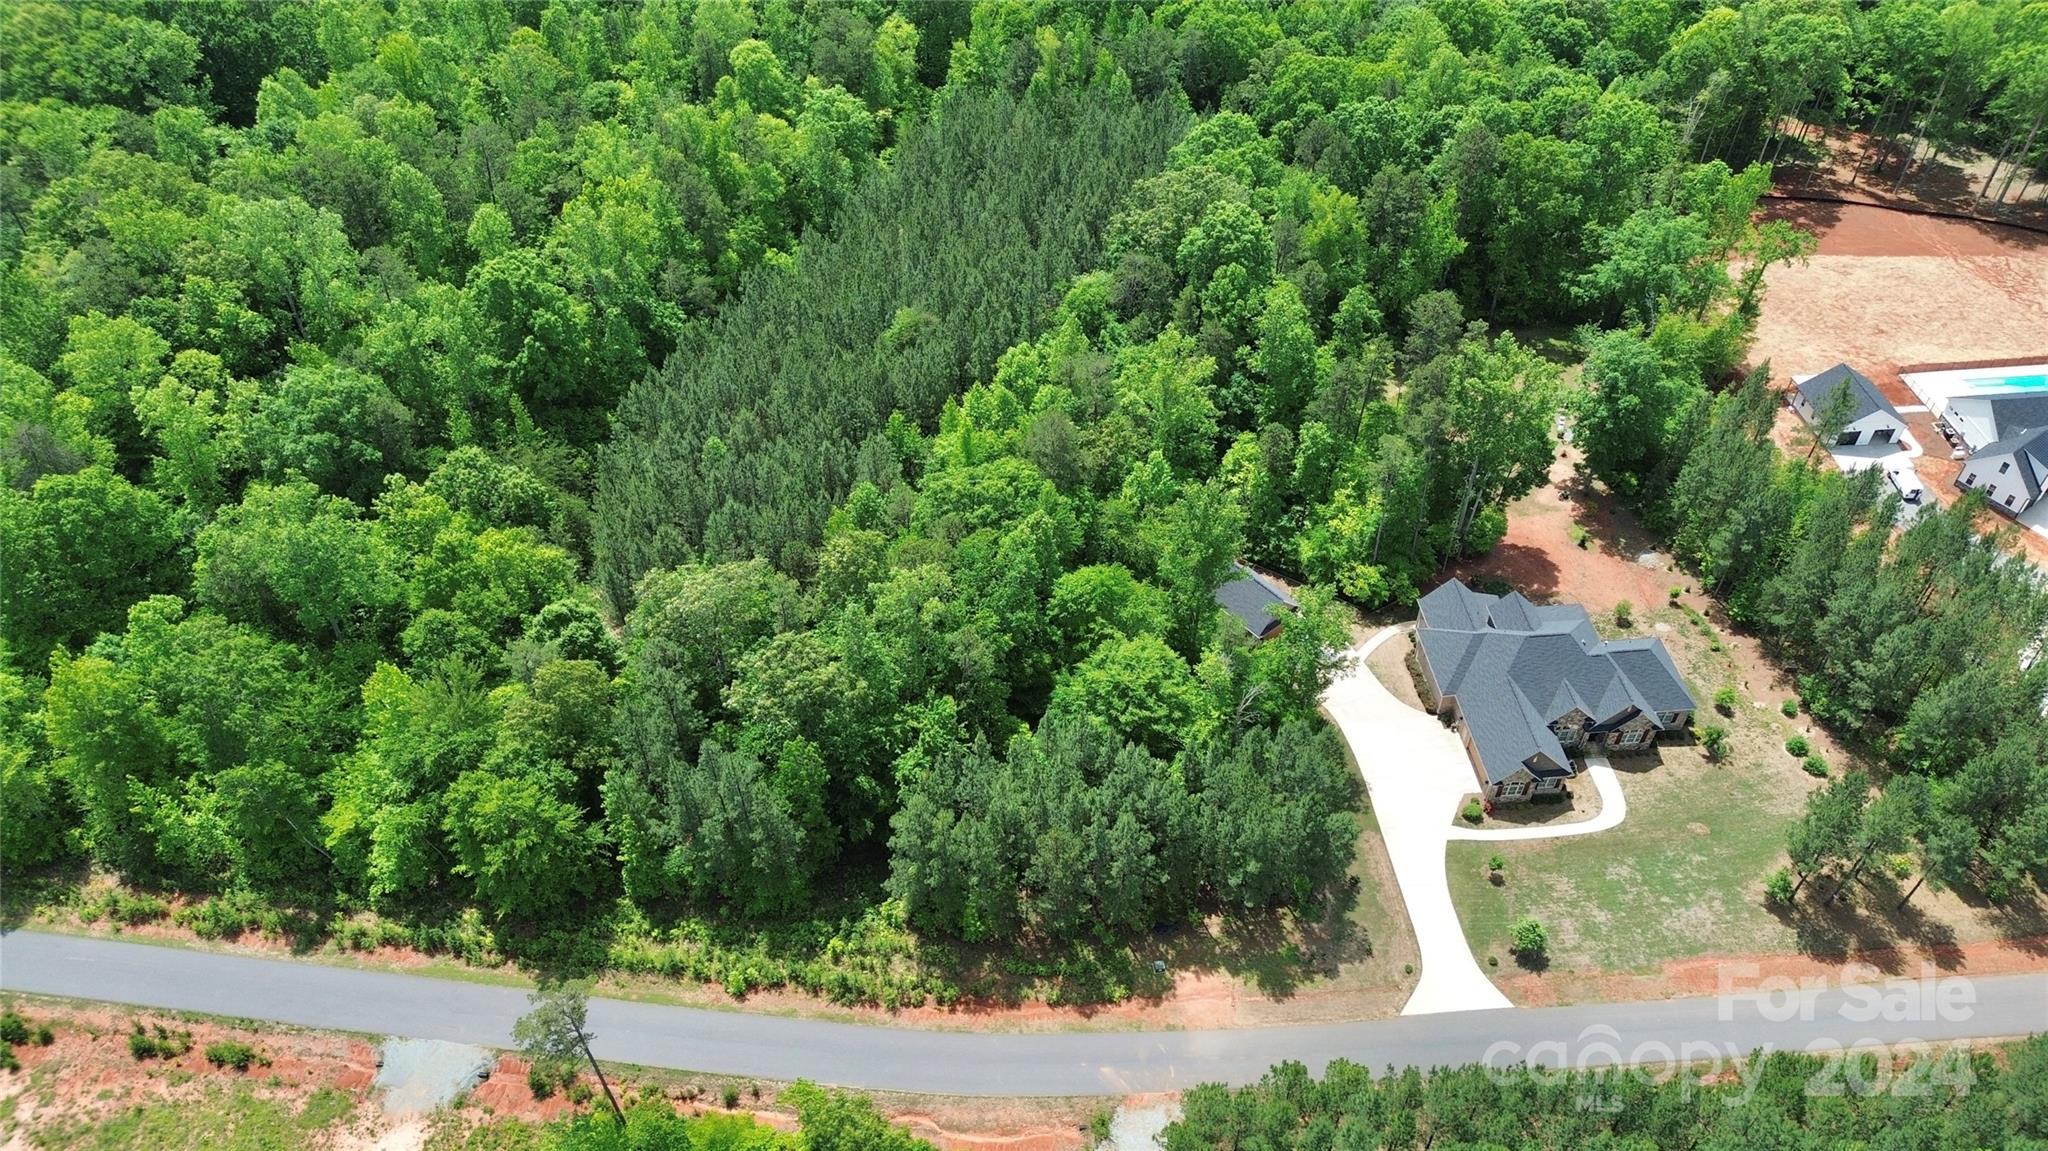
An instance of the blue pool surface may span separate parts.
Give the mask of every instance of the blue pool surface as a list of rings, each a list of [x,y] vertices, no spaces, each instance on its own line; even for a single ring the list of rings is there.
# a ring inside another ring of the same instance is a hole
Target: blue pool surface
[[[2012,392],[2027,392],[2048,390],[2048,373],[2022,376],[1973,378],[1965,382],[1973,394]]]

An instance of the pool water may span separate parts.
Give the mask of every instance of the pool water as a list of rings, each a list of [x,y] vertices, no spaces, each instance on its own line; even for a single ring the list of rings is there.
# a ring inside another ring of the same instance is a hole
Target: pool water
[[[2048,390],[2048,373],[2022,376],[1980,378],[1967,380],[1966,384],[1973,394],[2013,392],[2028,392]]]

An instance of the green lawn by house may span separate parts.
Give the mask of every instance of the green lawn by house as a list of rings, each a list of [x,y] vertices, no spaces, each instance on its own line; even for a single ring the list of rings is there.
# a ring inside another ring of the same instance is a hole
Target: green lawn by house
[[[1781,744],[1807,722],[1787,720],[1775,709],[1784,692],[1753,681],[1732,717],[1715,714],[1710,703],[1717,688],[1745,678],[1730,639],[1677,609],[1662,605],[1637,612],[1633,632],[1663,637],[1702,704],[1699,723],[1719,723],[1731,729],[1730,751],[1722,761],[1709,761],[1696,744],[1661,747],[1648,756],[1614,758],[1631,810],[1622,827],[1583,837],[1516,843],[1453,842],[1449,849],[1450,889],[1476,954],[1499,956],[1501,975],[1518,970],[1507,952],[1508,926],[1521,915],[1534,916],[1550,930],[1552,971],[1653,972],[1665,961],[1710,954],[1795,951],[1801,943],[1797,926],[1762,905],[1761,882],[1782,860],[1787,833],[1815,780],[1805,775]],[[1487,860],[1497,852],[1506,858],[1503,884],[1488,879]]]

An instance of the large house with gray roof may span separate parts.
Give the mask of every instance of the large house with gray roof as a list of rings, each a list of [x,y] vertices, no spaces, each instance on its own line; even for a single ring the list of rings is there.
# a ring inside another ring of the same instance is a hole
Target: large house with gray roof
[[[1991,508],[2014,516],[2024,512],[2041,498],[2044,487],[2048,487],[2048,423],[2042,426],[2021,428],[2012,434],[1972,451],[1962,466],[1955,482],[1964,489],[1982,489]]]
[[[1577,604],[1537,605],[1514,591],[1502,597],[1479,593],[1455,578],[1422,597],[1415,636],[1417,663],[1428,706],[1459,730],[1484,796],[1489,802],[1516,802],[1563,789],[1576,772],[1571,753],[1591,750],[1625,752],[1648,750],[1660,736],[1689,728],[1697,705],[1662,642],[1654,638],[1602,640],[1584,609]]]
[[[1903,418],[1874,382],[1845,363],[1839,363],[1825,371],[1796,380],[1790,399],[1795,411],[1811,424],[1839,400],[1845,403],[1846,420],[1835,434],[1837,447],[1896,442],[1906,432]]]

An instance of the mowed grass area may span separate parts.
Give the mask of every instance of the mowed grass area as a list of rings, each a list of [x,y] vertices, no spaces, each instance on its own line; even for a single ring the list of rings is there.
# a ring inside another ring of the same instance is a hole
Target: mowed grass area
[[[1698,723],[1718,723],[1730,729],[1730,749],[1720,761],[1710,761],[1695,742],[1664,746],[1645,756],[1613,758],[1629,803],[1629,816],[1619,828],[1582,837],[1515,843],[1453,842],[1449,849],[1450,888],[1475,954],[1500,958],[1500,976],[1520,970],[1507,951],[1509,926],[1520,916],[1531,915],[1549,928],[1551,971],[1655,972],[1664,962],[1709,954],[1796,951],[1801,943],[1797,927],[1763,905],[1762,882],[1783,860],[1787,833],[1817,780],[1807,776],[1783,747],[1784,739],[1811,726],[1804,714],[1788,720],[1777,709],[1785,693],[1769,684],[1750,684],[1731,717],[1714,712],[1710,703],[1717,688],[1759,678],[1736,660],[1735,641],[1673,606],[1637,610],[1634,631],[1664,638],[1702,705]],[[1506,859],[1502,884],[1491,883],[1486,862],[1496,851]]]

